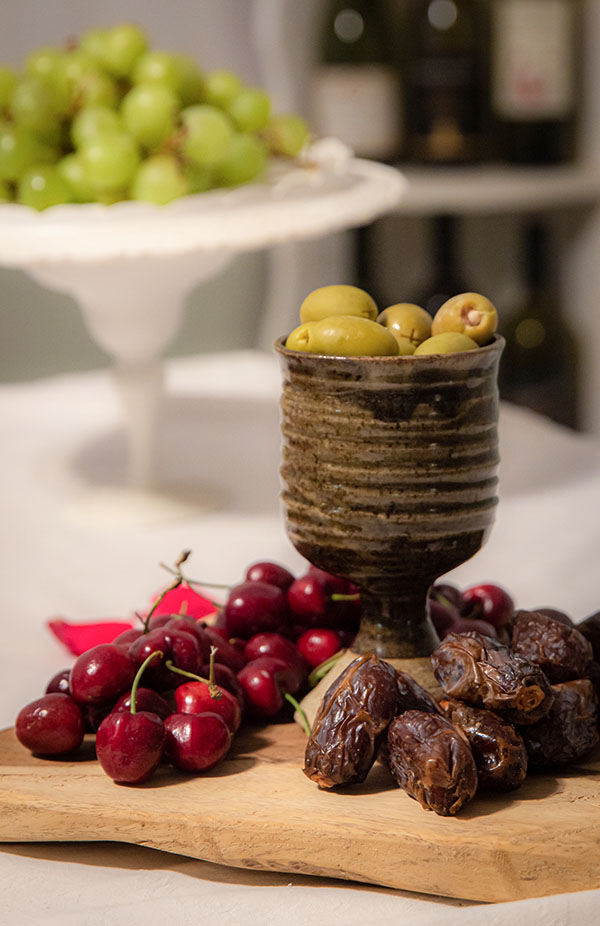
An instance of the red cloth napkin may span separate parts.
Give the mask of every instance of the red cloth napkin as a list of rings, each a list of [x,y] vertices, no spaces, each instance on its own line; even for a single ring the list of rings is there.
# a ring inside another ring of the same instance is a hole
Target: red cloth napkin
[[[48,627],[70,652],[76,656],[99,644],[112,642],[121,632],[141,625],[138,620],[125,622],[114,620],[95,622],[71,622],[61,618],[56,618],[48,621]],[[213,614],[217,609],[215,603],[205,598],[187,586],[180,586],[167,593],[154,613],[158,615],[186,613],[199,620]]]
[[[98,644],[111,642],[122,632],[131,628],[134,624],[130,622],[116,621],[108,621],[84,623],[79,622],[75,623],[59,618],[48,621],[48,626],[51,631],[72,654],[79,655]]]

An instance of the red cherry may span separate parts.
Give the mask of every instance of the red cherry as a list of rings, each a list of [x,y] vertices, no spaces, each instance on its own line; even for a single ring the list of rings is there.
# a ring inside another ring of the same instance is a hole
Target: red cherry
[[[238,679],[243,688],[249,712],[257,719],[264,719],[276,716],[283,707],[285,692],[294,694],[296,681],[296,673],[282,660],[269,656],[261,656],[246,665],[238,674]]]
[[[500,586],[493,584],[480,584],[466,589],[463,593],[463,617],[482,619],[498,628],[507,623],[514,613],[514,602],[510,595]]]
[[[207,712],[200,714],[173,713],[165,720],[166,740],[166,754],[171,763],[179,769],[192,772],[205,771],[215,766],[226,754],[229,749],[232,736],[223,718],[216,713]]]
[[[160,663],[150,665],[147,674],[148,685],[161,690],[176,687],[180,682],[180,678],[170,671],[165,664],[167,660],[171,660],[178,667],[190,672],[197,673],[204,659],[204,654],[196,637],[178,626],[174,628],[166,624],[139,637],[130,647],[129,652],[137,667],[142,664],[151,653],[161,651],[165,657]]]
[[[101,723],[96,736],[96,753],[101,766],[108,776],[119,783],[137,784],[149,778],[159,764],[163,754],[166,737],[163,721],[154,713],[144,711],[134,712],[111,712]]]
[[[262,633],[254,636],[246,643],[244,653],[247,663],[261,656],[271,656],[280,659],[293,669],[297,676],[297,691],[307,678],[307,666],[296,645],[286,637],[276,633]]]
[[[136,692],[135,701],[136,711],[153,713],[164,720],[172,711],[171,707],[165,699],[155,691],[148,688],[138,687]],[[114,706],[111,712],[130,712],[131,708],[132,698],[131,691],[123,694]]]
[[[66,754],[73,751],[81,745],[84,735],[84,724],[82,711],[77,703],[67,694],[60,692],[52,692],[39,698],[22,708],[17,717],[15,725],[15,732],[20,742],[33,753],[41,756]]]
[[[287,597],[288,603],[291,610],[300,623],[313,623],[323,618],[327,613],[330,597],[325,581],[317,575],[304,575],[295,580],[288,590]]]
[[[62,692],[60,693],[70,694],[69,681],[70,673],[71,669],[65,669],[58,672],[51,678],[46,687],[45,693],[51,693]]]
[[[142,626],[138,627],[133,627],[120,633],[112,642],[115,644],[127,647],[137,639],[142,633]]]
[[[213,668],[215,683],[221,687],[226,689],[237,698],[243,711],[245,703],[243,690],[234,671],[228,666],[215,662]],[[199,675],[208,679],[210,672],[210,664],[206,663],[201,668]]]
[[[337,631],[324,628],[314,628],[306,631],[295,641],[299,652],[311,668],[315,668],[336,654],[342,647],[340,637]]]
[[[220,686],[216,686],[220,697],[214,697],[211,693],[209,685],[201,681],[190,681],[179,686],[175,691],[174,696],[177,712],[187,714],[199,714],[209,712],[218,714],[223,718],[232,734],[238,730],[242,720],[241,709],[238,699],[226,689]]]
[[[131,687],[136,671],[136,664],[123,647],[113,644],[98,644],[78,657],[71,670],[70,679],[71,696],[80,704],[98,705],[116,700],[123,692]]]
[[[260,561],[249,566],[244,577],[246,581],[261,582],[278,587],[284,591],[287,590],[294,580],[294,575],[287,569],[281,565],[270,561]]]
[[[354,594],[359,592],[358,587],[348,580],[334,575],[311,564],[308,569],[308,573],[317,577],[323,582],[329,594]]]
[[[246,641],[258,633],[274,631],[278,632],[288,624],[287,603],[285,593],[274,585],[268,585],[264,582],[243,582],[231,589],[223,610],[228,637],[241,637]]]
[[[200,648],[201,661],[205,661],[209,656],[211,643],[205,631],[204,626],[195,619],[184,615],[178,615],[172,618],[163,626],[166,631],[174,630],[192,634],[198,641]]]

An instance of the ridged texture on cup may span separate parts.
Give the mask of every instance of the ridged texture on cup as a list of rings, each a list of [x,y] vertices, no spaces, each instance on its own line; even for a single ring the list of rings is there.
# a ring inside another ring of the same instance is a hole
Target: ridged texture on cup
[[[296,549],[313,564],[339,575],[350,577],[368,593],[364,598],[369,623],[388,625],[372,629],[376,636],[370,641],[363,620],[361,651],[377,638],[388,640],[375,648],[381,655],[424,655],[435,645],[435,637],[425,628],[418,629],[425,591],[436,578],[473,556],[485,540],[493,522],[496,497],[498,454],[497,425],[498,411],[497,368],[504,341],[498,336],[489,346],[463,353],[427,356],[338,358],[286,350],[281,339],[276,345],[283,371],[282,419],[283,453],[281,473],[288,534]],[[381,615],[367,598],[387,599]],[[407,646],[402,645],[403,623],[416,625],[406,630]]]

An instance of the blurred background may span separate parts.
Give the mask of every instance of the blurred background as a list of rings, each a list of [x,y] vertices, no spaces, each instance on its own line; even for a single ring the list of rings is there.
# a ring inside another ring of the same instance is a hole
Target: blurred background
[[[409,179],[406,199],[395,212],[358,231],[332,236],[321,242],[291,245],[295,270],[278,308],[265,324],[265,308],[273,296],[273,276],[291,254],[280,250],[238,256],[222,275],[202,284],[189,298],[184,326],[169,351],[171,356],[250,347],[268,350],[274,336],[291,328],[299,302],[311,287],[332,282],[355,282],[369,289],[381,305],[414,300],[434,311],[446,295],[465,290],[482,291],[496,303],[508,342],[501,388],[503,397],[537,410],[569,427],[600,435],[600,327],[596,295],[600,282],[600,108],[596,90],[600,76],[600,4],[591,0],[373,0],[199,0],[166,4],[153,0],[91,2],[22,0],[3,6],[0,61],[16,68],[38,46],[57,44],[92,27],[133,21],[145,28],[153,47],[194,55],[203,69],[228,68],[249,83],[267,88],[278,111],[295,110],[308,118],[316,134],[335,134],[353,146],[357,154],[397,165]],[[5,382],[108,366],[109,360],[94,344],[72,299],[42,288],[21,271],[0,268],[0,379]]]

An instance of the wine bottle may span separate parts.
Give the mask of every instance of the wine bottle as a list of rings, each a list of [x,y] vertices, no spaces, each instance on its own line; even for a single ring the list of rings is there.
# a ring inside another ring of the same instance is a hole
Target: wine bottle
[[[485,5],[479,0],[409,0],[405,17],[402,65],[405,101],[405,148],[407,160],[429,164],[456,164],[477,162],[489,156],[488,80],[488,25]]]
[[[504,161],[521,164],[556,164],[570,160],[575,156],[576,114],[576,37],[579,18],[578,0],[494,0],[492,12],[492,61],[491,90],[492,108],[497,124],[499,154]]]
[[[319,63],[316,67],[312,92],[312,121],[318,136],[336,136],[348,145],[357,156],[386,161],[396,160],[400,149],[401,113],[401,88],[394,62],[392,43],[393,30],[386,16],[386,4],[380,0],[334,0],[329,5],[323,22]]]
[[[460,262],[458,251],[458,220],[456,216],[446,215],[442,215],[432,218],[432,267],[426,288],[415,297],[414,301],[423,307],[433,316],[449,297],[471,290],[462,278],[459,270]]]
[[[555,288],[548,279],[548,237],[545,229],[539,221],[534,221],[527,227],[524,237],[525,276],[528,290],[524,304],[500,327],[506,343],[500,365],[499,384],[501,398],[529,408],[571,428],[578,427],[578,347],[576,339],[562,312]]]

